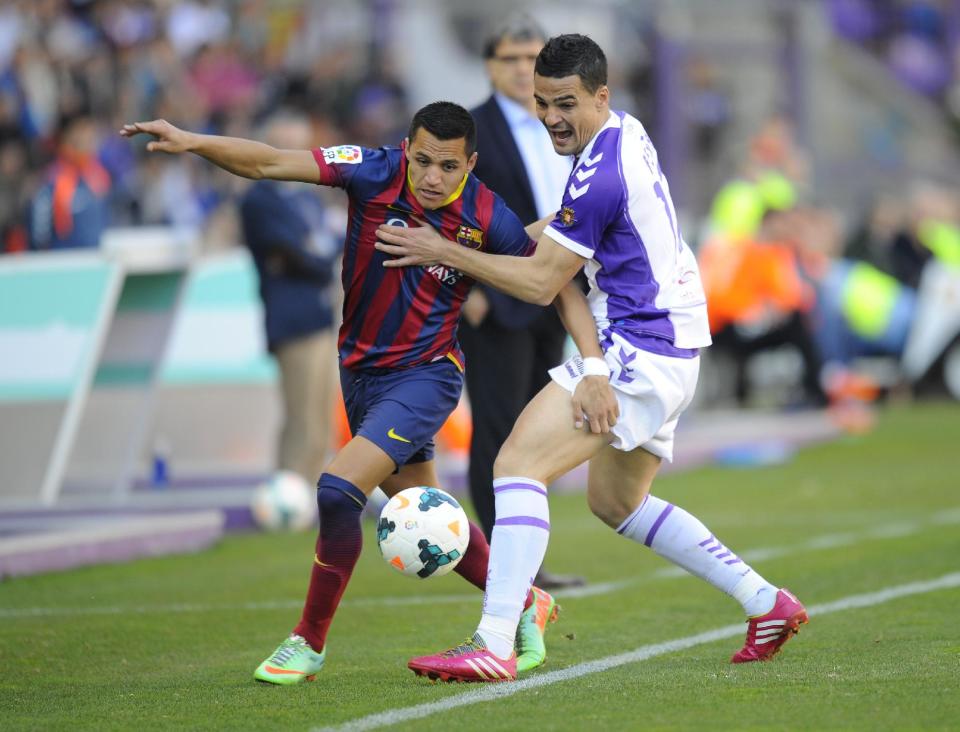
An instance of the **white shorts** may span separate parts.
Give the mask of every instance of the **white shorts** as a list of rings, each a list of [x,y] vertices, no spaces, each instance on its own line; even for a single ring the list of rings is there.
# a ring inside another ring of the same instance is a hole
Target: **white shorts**
[[[614,345],[605,352],[605,359],[611,370],[610,381],[618,400],[620,416],[612,431],[615,438],[611,446],[624,451],[630,451],[639,447],[672,463],[674,435],[679,416],[692,400],[698,379],[700,356],[690,359],[665,356],[638,349],[614,332],[612,336]],[[554,381],[572,394],[583,375],[582,358],[577,355],[548,372]]]

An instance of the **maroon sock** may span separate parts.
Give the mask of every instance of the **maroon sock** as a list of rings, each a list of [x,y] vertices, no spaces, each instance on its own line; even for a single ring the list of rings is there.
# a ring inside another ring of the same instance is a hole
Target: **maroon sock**
[[[328,629],[361,551],[362,541],[361,514],[366,501],[365,495],[350,482],[324,472],[319,481],[317,498],[320,517],[320,528],[308,592],[301,619],[293,632],[305,638],[317,653],[323,650]]]
[[[469,582],[480,589],[485,590],[486,584],[490,546],[483,532],[473,521],[469,522],[470,536],[468,547],[463,557],[453,570]],[[528,594],[524,604],[525,610],[533,603],[532,589]]]

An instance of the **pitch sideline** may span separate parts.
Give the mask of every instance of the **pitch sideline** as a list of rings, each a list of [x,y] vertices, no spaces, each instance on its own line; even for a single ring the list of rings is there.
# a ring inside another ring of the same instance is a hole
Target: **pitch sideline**
[[[960,507],[951,507],[913,521],[887,523],[861,531],[821,534],[798,544],[748,549],[739,554],[751,564],[784,556],[856,545],[865,541],[903,538],[921,532],[930,526],[960,524]],[[302,610],[303,599],[272,601],[254,601],[236,604],[175,603],[164,605],[128,606],[55,607],[0,608],[0,618],[67,617],[109,615],[168,613],[191,613],[233,611]],[[648,574],[615,581],[591,583],[583,587],[572,588],[554,593],[559,599],[591,597],[615,592],[630,586],[660,579],[670,579],[690,576],[686,571],[674,566],[667,566]],[[476,601],[477,594],[417,595],[378,597],[346,598],[340,607],[398,607],[428,604],[451,604]]]
[[[744,632],[744,624],[740,622],[698,634],[661,643],[642,646],[632,651],[595,660],[510,683],[491,684],[437,701],[381,712],[356,719],[334,727],[315,728],[310,732],[362,732],[430,716],[458,708],[511,696],[524,691],[570,680],[707,643],[740,635]],[[882,604],[899,598],[941,590],[960,587],[960,572],[945,575],[933,580],[915,582],[886,588],[875,592],[849,596],[838,600],[809,607],[807,612],[813,616]]]

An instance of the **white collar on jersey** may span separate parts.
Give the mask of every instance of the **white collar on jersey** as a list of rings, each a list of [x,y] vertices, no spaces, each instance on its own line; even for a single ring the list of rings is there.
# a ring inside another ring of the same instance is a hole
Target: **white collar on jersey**
[[[609,128],[617,128],[621,127],[621,118],[612,110],[610,110],[608,118],[604,124],[591,139],[580,154],[577,157],[575,167],[579,166],[581,161],[590,158],[590,154],[597,139],[603,131]]]

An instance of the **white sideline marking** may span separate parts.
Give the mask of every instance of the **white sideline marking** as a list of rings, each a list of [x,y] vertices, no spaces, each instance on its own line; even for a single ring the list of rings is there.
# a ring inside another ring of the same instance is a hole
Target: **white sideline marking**
[[[751,563],[801,553],[858,544],[866,540],[879,540],[899,538],[924,531],[931,525],[951,525],[960,523],[960,507],[953,507],[912,522],[896,522],[872,527],[860,533],[847,532],[821,535],[795,545],[752,549],[739,555]],[[302,610],[303,599],[289,600],[248,602],[236,604],[197,604],[185,603],[133,606],[0,608],[0,618],[64,617],[135,614],[222,612],[227,611]],[[426,595],[420,594],[386,597],[348,598],[341,603],[341,607],[393,607],[465,603],[475,601],[479,595],[475,592],[470,594]],[[559,599],[591,597],[611,593],[645,581],[690,576],[687,572],[678,567],[670,566],[655,571],[650,575],[562,590],[552,593]]]
[[[700,645],[744,634],[744,623],[738,623],[679,639],[643,646],[632,651],[595,660],[510,683],[485,684],[474,690],[454,695],[438,701],[378,713],[359,718],[334,727],[314,728],[313,732],[356,732],[375,729],[426,717],[458,708],[514,695],[527,690],[566,681]],[[945,589],[960,587],[960,571],[933,580],[916,582],[887,588],[876,592],[849,596],[838,600],[809,607],[808,614],[813,616],[877,605],[899,598]]]

